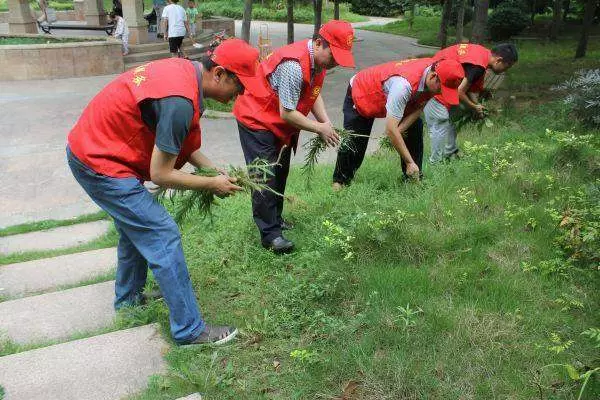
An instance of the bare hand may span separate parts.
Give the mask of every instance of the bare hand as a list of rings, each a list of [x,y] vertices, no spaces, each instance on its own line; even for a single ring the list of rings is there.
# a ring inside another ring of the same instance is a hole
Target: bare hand
[[[406,174],[410,177],[418,180],[420,171],[418,166],[413,162],[411,162],[406,164]]]
[[[215,167],[214,169],[221,175],[223,175],[229,177],[229,175],[226,169],[221,167]]]
[[[339,145],[340,139],[338,134],[330,123],[326,122],[327,123],[318,123],[318,134],[321,138],[328,146],[333,147]]]
[[[241,187],[234,184],[238,179],[223,175],[219,175],[214,177],[213,176],[213,181],[211,189],[217,196],[221,197],[225,197],[233,194],[238,191],[243,189]]]
[[[483,105],[481,104],[476,104],[474,108],[473,108],[476,114],[481,118],[485,117],[484,116],[484,111],[485,109]]]

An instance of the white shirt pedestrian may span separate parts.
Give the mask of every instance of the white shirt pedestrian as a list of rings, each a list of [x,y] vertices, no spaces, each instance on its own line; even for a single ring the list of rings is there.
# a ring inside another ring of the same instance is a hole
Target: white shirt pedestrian
[[[122,40],[123,55],[127,55],[129,53],[128,46],[128,40],[129,32],[127,24],[123,17],[116,15],[114,19],[116,26],[113,35],[116,38]]]
[[[183,7],[175,3],[171,3],[163,9],[162,18],[167,20],[168,29],[167,33],[168,37],[185,37],[187,30],[185,24],[187,20],[187,15]]]

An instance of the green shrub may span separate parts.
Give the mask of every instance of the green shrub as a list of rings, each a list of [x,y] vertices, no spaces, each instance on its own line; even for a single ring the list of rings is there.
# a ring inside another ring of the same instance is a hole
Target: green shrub
[[[499,7],[492,13],[488,19],[488,29],[491,39],[495,41],[504,40],[508,39],[513,36],[518,34],[524,30],[529,24],[529,16],[519,8],[513,7]]]
[[[387,17],[396,16],[403,12],[406,1],[402,0],[381,0],[377,1],[367,0],[351,0],[351,11],[358,14],[373,16],[382,16]]]
[[[427,5],[423,5],[425,6],[420,6],[418,7],[416,15],[418,16],[427,17],[440,17],[442,13],[441,7],[438,5],[433,6]]]
[[[566,94],[565,103],[569,106],[576,116],[586,124],[590,126],[600,127],[600,69],[592,69],[594,70],[579,71],[575,77],[554,89],[563,90]]]

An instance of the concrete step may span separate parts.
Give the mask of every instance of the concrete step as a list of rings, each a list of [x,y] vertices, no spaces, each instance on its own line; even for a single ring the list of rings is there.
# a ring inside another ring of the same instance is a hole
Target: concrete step
[[[169,58],[171,55],[168,47],[165,49],[149,52],[130,54],[123,57],[126,65],[134,63],[142,63],[156,60],[160,59]],[[190,46],[191,47],[184,47],[185,51],[188,56],[200,54],[206,52],[205,47],[199,48],[194,47]]]
[[[177,400],[202,400],[202,396],[198,393],[194,393],[187,396],[176,399]]]
[[[73,400],[77,399],[94,400],[117,400],[145,389],[150,376],[166,372],[166,364],[162,356],[168,350],[168,345],[162,338],[157,324],[152,324],[56,345],[7,356],[0,358],[0,383],[5,391],[5,400]]]
[[[144,64],[149,61],[143,61],[139,62],[135,62],[127,63],[126,62],[124,70],[128,70]],[[202,50],[202,51],[198,53],[188,54],[188,58],[192,60],[199,61],[201,61],[200,60],[204,54],[205,50]],[[168,53],[162,57],[156,59],[158,59],[166,58],[170,57],[170,53]]]
[[[159,40],[152,43],[132,45],[129,46],[129,55],[124,57],[126,58],[131,55],[141,53],[160,51],[167,51],[168,53],[169,48],[168,41]],[[206,43],[212,40],[213,36],[213,30],[207,30],[207,31],[197,34],[195,38],[196,42],[201,44]],[[190,38],[185,38],[183,43],[185,48],[191,47],[192,45]]]
[[[102,283],[74,288],[62,291],[7,301],[0,303],[0,332],[5,333],[8,339],[20,344],[26,344],[68,339],[76,334],[90,332],[109,327],[113,324],[115,315],[113,306],[114,296],[114,280]]]
[[[7,254],[32,251],[40,251],[62,249],[81,245],[91,241],[105,234],[113,223],[106,220],[96,221],[55,228],[46,230],[8,236],[0,237],[0,254]]]
[[[43,259],[0,266],[0,295],[11,297],[23,296],[28,294],[54,290],[62,286],[73,285],[110,272],[115,268],[117,260],[117,248],[108,248]]]

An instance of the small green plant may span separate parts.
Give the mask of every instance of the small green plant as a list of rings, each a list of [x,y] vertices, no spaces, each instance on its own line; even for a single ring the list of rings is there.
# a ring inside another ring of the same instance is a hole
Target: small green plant
[[[582,398],[588,383],[593,374],[600,373],[600,367],[589,369],[583,372],[579,372],[577,368],[570,364],[550,364],[543,367],[544,368],[559,367],[563,368],[571,380],[582,383],[577,399],[577,400],[581,400]]]
[[[568,340],[564,341],[557,333],[553,332],[550,335],[550,344],[546,348],[550,351],[556,354],[562,353],[569,349],[575,342],[572,340]]]
[[[5,391],[3,387],[0,384],[0,400],[3,400],[5,395]]]
[[[600,69],[586,70],[578,71],[575,76],[566,82],[552,89],[563,91],[566,95],[564,102],[584,123],[591,126],[600,127]]]
[[[405,330],[412,327],[416,325],[417,321],[416,319],[419,314],[423,313],[422,309],[418,307],[415,309],[411,308],[409,303],[406,307],[400,306],[396,307],[399,312],[395,321],[397,323],[401,323],[401,324]]]
[[[353,258],[354,254],[352,246],[352,242],[355,237],[347,233],[345,229],[329,220],[325,220],[322,225],[327,229],[328,233],[324,238],[325,241],[328,245],[330,247],[339,249],[344,255],[344,260],[349,260]]]
[[[600,328],[590,328],[581,333],[581,335],[586,336],[593,340],[595,343],[595,347],[600,348]]]
[[[318,357],[316,352],[312,352],[308,350],[304,349],[295,349],[290,354],[290,358],[293,360],[298,362],[302,364],[314,364],[318,362]]]
[[[579,300],[563,292],[560,297],[554,300],[555,304],[559,305],[561,307],[561,311],[569,311],[574,308],[583,309],[584,307],[583,303]]]

